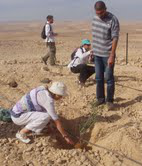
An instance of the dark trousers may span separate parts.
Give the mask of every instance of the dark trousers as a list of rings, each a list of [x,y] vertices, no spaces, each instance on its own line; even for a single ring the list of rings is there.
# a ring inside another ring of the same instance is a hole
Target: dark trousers
[[[71,70],[73,73],[80,73],[79,77],[79,81],[82,83],[85,83],[88,78],[93,74],[95,73],[95,68],[91,66],[89,66],[86,64],[82,64],[78,65],[76,67],[72,67]]]
[[[95,56],[95,62],[96,78],[96,94],[97,100],[104,101],[106,100],[106,102],[113,102],[114,98],[115,85],[114,78],[114,65],[110,67],[109,67],[107,63],[108,59],[108,57],[101,57]],[[107,85],[107,96],[105,100],[105,97],[104,82],[104,78],[106,79]]]
[[[50,61],[50,65],[55,65],[56,57],[56,49],[55,42],[47,42],[46,45],[48,49],[48,53],[43,57],[44,61],[47,61],[49,57]]]

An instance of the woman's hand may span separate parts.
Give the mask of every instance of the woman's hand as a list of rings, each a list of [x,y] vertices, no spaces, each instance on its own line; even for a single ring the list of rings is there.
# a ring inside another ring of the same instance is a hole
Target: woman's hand
[[[62,125],[59,119],[58,119],[54,121],[58,130],[61,134],[68,144],[74,145],[74,143],[70,137],[69,137],[67,133],[62,126]]]
[[[74,143],[70,137],[68,136],[64,136],[64,138],[68,144],[74,145]]]

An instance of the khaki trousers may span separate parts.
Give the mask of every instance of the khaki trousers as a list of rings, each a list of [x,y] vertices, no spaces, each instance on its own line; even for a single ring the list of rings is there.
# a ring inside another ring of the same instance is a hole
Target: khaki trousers
[[[43,59],[46,63],[49,57],[50,66],[51,65],[55,65],[56,57],[56,49],[55,42],[47,42],[46,45],[48,49],[48,53],[43,57]]]
[[[43,112],[38,112],[32,111],[34,112],[29,112],[23,113],[20,117],[16,118],[12,116],[11,117],[13,122],[18,125],[21,126],[23,126],[24,125],[26,129],[33,131],[37,133],[40,133],[43,129],[49,122],[51,118],[50,117],[48,114],[49,113]]]

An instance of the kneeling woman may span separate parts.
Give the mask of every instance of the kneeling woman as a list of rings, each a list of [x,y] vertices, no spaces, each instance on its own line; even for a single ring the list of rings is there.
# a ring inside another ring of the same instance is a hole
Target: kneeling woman
[[[57,128],[67,143],[71,144],[75,144],[73,142],[65,131],[55,111],[54,102],[54,100],[60,100],[62,97],[67,95],[67,89],[64,83],[60,82],[53,82],[50,88],[47,88],[43,86],[40,86],[32,90],[21,98],[16,104],[10,111],[12,120],[15,124],[20,125],[25,125],[25,127],[20,131],[16,133],[16,137],[21,141],[25,143],[29,143],[31,141],[30,140],[27,136],[28,133],[32,131],[36,133],[37,134],[41,133],[41,132],[45,126],[49,123],[51,119],[55,122]]]

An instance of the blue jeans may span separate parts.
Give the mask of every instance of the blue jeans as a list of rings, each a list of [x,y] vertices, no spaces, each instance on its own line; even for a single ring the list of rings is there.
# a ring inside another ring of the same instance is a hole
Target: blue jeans
[[[109,102],[113,102],[114,98],[115,85],[114,80],[114,74],[113,76],[114,70],[114,65],[110,67],[109,67],[107,63],[108,59],[108,57],[103,57],[95,56],[95,61],[96,77],[96,96],[98,101]],[[107,97],[105,98],[104,80],[104,79],[106,80],[107,86]]]

